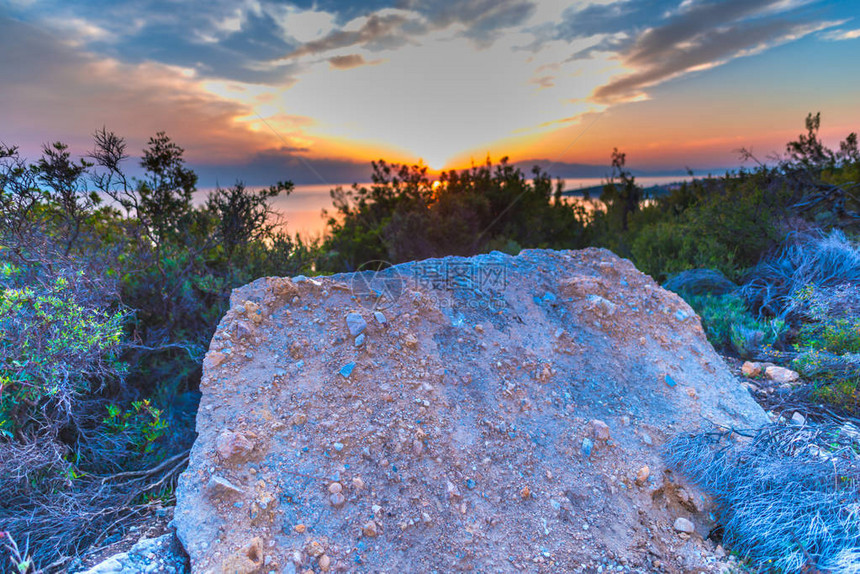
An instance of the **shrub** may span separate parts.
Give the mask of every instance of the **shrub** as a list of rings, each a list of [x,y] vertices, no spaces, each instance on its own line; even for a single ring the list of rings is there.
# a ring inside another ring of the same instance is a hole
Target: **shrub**
[[[801,326],[795,342],[796,346],[803,348],[810,348],[838,355],[846,353],[860,353],[860,320],[850,320],[842,318],[811,322]]]
[[[829,316],[860,317],[860,248],[840,230],[833,230],[828,233],[820,232],[791,235],[775,254],[764,259],[751,270],[742,289],[745,298],[762,313],[780,317],[790,322],[817,321]]]
[[[429,180],[426,167],[373,162],[372,185],[332,190],[332,199],[338,215],[329,220],[329,235],[323,247],[326,256],[322,261],[324,269],[334,271],[350,271],[369,261],[382,260],[397,263],[412,260],[451,255],[472,255],[493,248],[573,248],[586,246],[585,211],[579,206],[561,201],[562,186],[536,167],[530,182],[521,170],[510,165],[504,157],[498,165],[488,164],[461,171],[451,170],[440,175],[438,182]]]
[[[832,409],[844,414],[856,415],[860,406],[860,395],[858,387],[860,383],[860,354],[856,353],[835,354],[813,344],[809,346],[800,348],[792,362],[792,367],[812,382],[810,397],[815,402],[828,404]]]
[[[736,291],[738,286],[727,279],[725,275],[716,270],[699,268],[685,271],[672,276],[667,282],[663,284],[663,288],[680,294],[701,295],[705,294],[722,295]]]
[[[822,231],[791,236],[780,249],[753,269],[741,291],[759,310],[760,316],[770,315],[781,318],[793,325],[795,355],[792,366],[812,382],[809,398],[818,403],[824,403],[842,413],[855,414],[860,406],[858,387],[860,378],[860,248],[841,231],[833,230],[828,233]]]
[[[765,570],[788,573],[808,572],[818,568],[824,571],[849,572],[841,567],[848,564],[860,546],[860,471],[856,461],[860,450],[860,429],[853,425],[833,421],[814,425],[768,425],[757,431],[752,440],[731,441],[729,432],[714,432],[680,436],[667,445],[670,464],[690,478],[712,496],[718,510],[718,520],[723,528],[723,543],[741,555],[753,559]]]
[[[128,444],[132,453],[138,455],[151,453],[157,441],[164,435],[168,425],[166,421],[162,420],[162,411],[154,407],[149,400],[133,401],[130,408],[123,411],[119,406],[112,404],[107,406],[107,417],[103,420],[108,432],[118,435],[126,435]]]
[[[788,211],[788,195],[780,179],[770,169],[752,173],[744,172],[718,179],[711,178],[686,184],[668,195],[654,199],[652,203],[635,216],[631,225],[630,253],[638,267],[662,283],[671,274],[693,268],[709,268],[718,270],[734,281],[760,260],[761,256],[781,239]]]
[[[714,237],[704,236],[690,223],[663,221],[654,224],[643,229],[636,234],[631,246],[631,255],[638,268],[661,282],[671,275],[693,268],[712,268],[720,271],[727,276],[737,276],[738,270],[734,253],[723,246]]]
[[[168,410],[177,394],[195,390],[203,350],[226,307],[230,290],[263,274],[297,274],[312,266],[317,248],[279,230],[268,200],[292,188],[288,181],[257,192],[241,185],[217,190],[202,207],[192,203],[197,177],[184,163],[183,150],[162,133],[151,139],[143,153],[141,180],[126,177],[122,166],[128,158],[123,139],[103,129],[95,134],[95,148],[87,160],[74,161],[64,143],[44,147],[42,159],[29,165],[14,148],[0,146],[0,493],[0,524],[20,540],[28,538],[34,561],[57,570],[94,543],[100,543],[143,516],[150,500],[170,501],[176,478],[184,466],[193,433],[193,417],[172,417]]]
[[[811,397],[814,401],[827,404],[839,412],[851,414],[856,414],[860,403],[860,374],[859,376],[819,379],[814,381]]]
[[[12,567],[11,571],[15,574],[41,574],[41,570],[36,570],[33,564],[33,560],[29,553],[29,544],[25,543],[23,550],[19,548],[18,544],[9,532],[0,531],[0,547],[6,552],[0,552],[0,562],[5,562],[2,558],[4,553],[8,553],[8,557]]]
[[[722,295],[686,295],[685,298],[701,318],[706,333],[711,344],[718,349],[735,353],[746,358],[754,356],[765,345],[774,345],[780,341],[785,332],[785,323],[778,319],[757,320],[748,309],[745,302],[740,296],[732,294]]]
[[[25,431],[27,427],[38,428],[61,426],[74,419],[80,396],[97,390],[111,379],[121,378],[125,366],[118,360],[123,334],[124,313],[111,311],[81,302],[73,283],[79,275],[70,279],[61,275],[46,284],[38,283],[16,287],[6,286],[0,292],[0,419],[0,432],[10,438]],[[7,280],[17,273],[7,266]]]

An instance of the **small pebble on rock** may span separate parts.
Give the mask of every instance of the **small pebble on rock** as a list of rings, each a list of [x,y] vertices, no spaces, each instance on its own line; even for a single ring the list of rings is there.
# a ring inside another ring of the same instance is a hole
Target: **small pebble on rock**
[[[358,313],[353,312],[347,314],[346,319],[347,326],[350,333],[353,337],[356,337],[363,332],[367,325],[365,319]]]
[[[594,444],[592,440],[586,437],[582,441],[581,450],[583,454],[587,459],[590,455],[593,449]]]
[[[695,527],[691,521],[682,517],[678,517],[675,521],[673,526],[675,530],[682,533],[691,534],[695,531]]]
[[[310,542],[307,548],[308,555],[314,558],[321,556],[325,553],[325,549],[319,541],[315,540]],[[299,557],[299,563],[302,561]]]
[[[742,374],[747,377],[753,378],[761,375],[763,370],[761,363],[747,361],[743,363],[742,368]]]
[[[235,457],[247,455],[254,449],[254,442],[247,437],[240,433],[233,432],[229,430],[223,430],[216,439],[216,451],[223,461]]]
[[[227,479],[217,475],[213,475],[208,482],[208,488],[213,494],[228,493],[239,494],[244,492],[244,490],[233,484]]]
[[[589,422],[589,426],[591,427],[591,431],[594,439],[600,441],[605,441],[609,440],[611,435],[610,430],[608,426],[603,420],[594,419]]]
[[[342,367],[339,372],[344,378],[349,378],[353,371],[356,365],[356,362],[349,362]]]
[[[454,483],[449,480],[446,484],[446,489],[448,498],[455,501],[461,499],[461,494],[459,490]]]
[[[346,501],[345,497],[340,492],[331,494],[330,499],[332,506],[339,509],[339,508],[343,507]]]
[[[370,521],[362,527],[362,532],[365,536],[373,538],[377,537],[379,533],[378,530],[378,524],[374,521]]]

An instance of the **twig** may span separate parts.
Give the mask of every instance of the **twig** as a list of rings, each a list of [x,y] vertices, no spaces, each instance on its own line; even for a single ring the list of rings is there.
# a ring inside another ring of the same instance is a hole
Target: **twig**
[[[155,467],[146,470],[125,472],[119,473],[102,478],[101,482],[103,484],[109,481],[130,478],[136,479],[149,477],[157,474],[169,467],[178,461],[182,464],[186,463],[191,450],[186,450],[164,461]]]

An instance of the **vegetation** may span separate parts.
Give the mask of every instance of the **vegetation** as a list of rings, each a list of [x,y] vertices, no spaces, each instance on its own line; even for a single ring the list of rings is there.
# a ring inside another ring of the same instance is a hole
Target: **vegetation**
[[[315,248],[281,232],[267,201],[293,189],[288,181],[255,192],[240,184],[212,192],[203,204],[194,204],[197,176],[185,165],[182,149],[161,132],[150,140],[142,156],[143,177],[138,180],[125,176],[126,145],[118,136],[103,129],[95,134],[95,147],[86,159],[75,161],[63,143],[45,145],[41,159],[28,164],[13,147],[0,147],[0,456],[0,523],[11,539],[26,540],[36,562],[57,569],[88,547],[118,533],[110,525],[127,525],[158,501],[168,501],[193,439],[193,411],[202,355],[218,320],[225,311],[230,290],[260,275],[292,275],[309,269]]]
[[[329,219],[329,235],[323,246],[322,268],[331,271],[354,270],[364,262],[378,260],[394,263],[450,255],[471,255],[496,249],[514,253],[525,247],[569,248],[587,246],[586,211],[579,205],[562,200],[562,182],[553,183],[549,175],[535,167],[532,182],[528,181],[522,171],[512,166],[505,157],[494,167],[489,160],[483,165],[459,172],[453,170],[443,173],[435,183],[428,178],[427,167],[373,162],[372,184],[368,187],[356,185],[346,190],[339,188],[331,191],[336,214]]]
[[[780,341],[785,331],[785,322],[780,319],[758,319],[749,311],[746,301],[737,294],[732,294],[687,296],[687,300],[700,317],[709,340],[718,350],[735,354],[744,358],[752,357],[765,346],[772,346]]]
[[[860,532],[857,510],[860,497],[857,485],[860,480],[856,460],[860,445],[860,428],[851,424],[829,422],[813,426],[766,425],[747,441],[731,441],[728,436],[731,431],[678,436],[669,446],[670,462],[709,491],[720,511],[719,519],[724,530],[723,542],[742,556],[752,558],[762,572],[856,572]]]
[[[255,190],[238,183],[196,202],[197,175],[184,162],[184,151],[164,133],[155,134],[142,152],[140,179],[126,176],[127,155],[125,140],[104,129],[94,133],[94,149],[83,159],[74,159],[64,143],[46,145],[39,160],[29,162],[13,147],[0,146],[0,488],[0,528],[10,553],[15,540],[28,542],[16,559],[17,569],[69,567],[88,547],[102,545],[158,504],[169,503],[191,441],[201,359],[217,322],[226,310],[230,290],[260,276],[349,271],[375,259],[390,262],[500,250],[514,254],[523,248],[609,247],[660,281],[691,268],[717,269],[742,287],[729,293],[685,295],[702,318],[709,337],[723,352],[744,357],[776,354],[813,382],[810,398],[846,415],[857,414],[860,376],[860,254],[852,234],[860,218],[860,204],[853,194],[860,179],[860,153],[853,133],[833,152],[819,141],[820,115],[809,115],[805,130],[772,165],[683,183],[662,196],[648,197],[626,166],[625,153],[613,151],[612,170],[601,194],[602,209],[591,212],[563,195],[563,185],[536,167],[529,178],[505,159],[430,178],[425,167],[373,162],[371,184],[335,189],[327,233],[319,243],[288,234],[269,201],[294,189],[290,181]],[[732,540],[743,549],[747,534],[738,528]]]

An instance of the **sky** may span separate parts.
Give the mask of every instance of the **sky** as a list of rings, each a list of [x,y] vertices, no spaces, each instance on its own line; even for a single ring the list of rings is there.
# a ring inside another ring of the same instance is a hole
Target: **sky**
[[[597,175],[608,166],[613,147],[626,152],[629,166],[643,173],[720,170],[739,166],[738,148],[751,148],[760,158],[779,151],[802,130],[807,113],[821,111],[823,136],[831,145],[860,128],[860,3],[855,0],[411,0],[319,1],[229,0],[0,0],[0,141],[36,158],[43,143],[61,140],[81,155],[91,148],[91,133],[104,126],[125,137],[136,156],[154,133],[164,131],[185,149],[187,160],[201,175],[201,185],[230,184],[237,180],[258,186],[289,178],[299,184],[333,184],[367,180],[372,159],[423,163],[433,169],[459,168],[504,156],[524,165],[540,162],[555,176]]]

